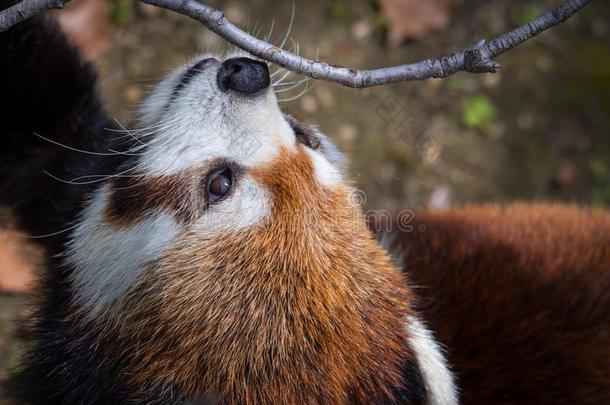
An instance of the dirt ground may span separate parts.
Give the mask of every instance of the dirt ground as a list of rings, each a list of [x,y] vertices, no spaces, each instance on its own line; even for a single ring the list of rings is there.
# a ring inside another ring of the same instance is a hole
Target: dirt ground
[[[413,208],[521,200],[556,200],[610,206],[610,3],[597,1],[565,24],[498,58],[503,66],[500,73],[483,75],[457,74],[447,79],[402,83],[364,90],[348,89],[335,84],[309,81],[309,90],[298,98],[305,85],[277,95],[283,100],[281,108],[319,126],[347,153],[355,181],[366,197],[366,209]],[[371,68],[414,61],[460,49],[482,38],[491,38],[524,21],[532,14],[555,6],[559,1],[464,0],[455,7],[445,28],[428,33],[421,39],[390,48],[385,39],[388,24],[373,0],[332,1],[295,1],[295,20],[287,44],[297,44],[304,55],[347,66]],[[128,127],[139,102],[166,71],[201,53],[226,50],[226,44],[202,26],[180,15],[119,0],[100,13],[109,35],[105,50],[95,61],[101,71],[101,87],[111,115]],[[275,19],[273,41],[280,42],[290,19],[292,2],[256,1],[223,1],[227,17],[264,37]],[[24,296],[0,294],[0,379],[18,363],[13,319],[23,310]],[[14,269],[26,271],[29,266],[15,258]]]

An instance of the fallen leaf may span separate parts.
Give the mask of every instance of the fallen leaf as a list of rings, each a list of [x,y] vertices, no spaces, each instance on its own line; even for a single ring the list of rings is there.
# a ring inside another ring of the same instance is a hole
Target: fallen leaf
[[[12,293],[23,293],[30,290],[34,279],[35,261],[27,259],[23,247],[25,242],[21,236],[14,230],[0,230],[0,290]]]
[[[85,0],[78,2],[70,2],[66,9],[56,13],[56,15],[62,28],[67,35],[71,42],[78,46],[85,57],[89,60],[93,60],[106,50],[108,45],[111,32],[110,22],[108,17],[110,10],[110,4],[109,0]]]
[[[388,24],[388,41],[390,45],[396,47],[406,40],[411,39],[420,39],[433,30],[438,30],[446,27],[450,19],[450,15],[452,6],[461,0],[378,0],[381,9]]]

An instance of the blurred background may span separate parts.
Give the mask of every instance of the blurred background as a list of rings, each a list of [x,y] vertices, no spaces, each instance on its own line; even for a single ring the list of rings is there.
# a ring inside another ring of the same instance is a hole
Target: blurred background
[[[284,110],[319,126],[348,156],[356,185],[365,193],[367,209],[442,207],[484,202],[533,201],[559,201],[610,206],[610,3],[598,0],[565,23],[533,39],[497,59],[503,66],[500,73],[480,75],[460,73],[448,78],[395,84],[360,91],[321,81],[282,86],[278,97]],[[460,50],[482,38],[493,38],[559,4],[561,0],[425,0],[273,1],[269,0],[206,2],[223,10],[232,22],[279,45],[286,36],[285,46],[309,57],[344,66],[369,68],[405,63]],[[166,72],[200,53],[227,51],[227,44],[200,24],[179,15],[128,0],[75,0],[64,10],[56,13],[69,36],[99,68],[101,89],[111,115],[127,127],[143,97]],[[41,252],[13,228],[10,213],[0,208],[0,379],[6,376],[10,368],[18,367],[19,344],[13,320],[26,310],[25,302]],[[284,82],[299,80],[299,76],[289,75]],[[295,16],[288,36],[287,31],[293,11]]]

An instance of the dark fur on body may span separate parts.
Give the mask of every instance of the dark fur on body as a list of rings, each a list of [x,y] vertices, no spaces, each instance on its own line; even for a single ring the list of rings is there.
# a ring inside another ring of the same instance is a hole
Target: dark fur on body
[[[46,17],[35,17],[0,34],[0,128],[1,132],[0,169],[5,180],[0,184],[0,202],[12,209],[25,233],[35,236],[53,234],[68,227],[75,220],[84,199],[98,184],[71,185],[52,179],[44,171],[66,180],[85,176],[113,173],[108,171],[126,158],[87,154],[68,150],[38,137],[35,133],[67,146],[96,153],[108,153],[115,141],[115,133],[110,131],[114,126],[103,111],[96,87],[97,76],[91,65],[83,62],[77,50],[69,44],[53,19]],[[150,398],[136,397],[115,378],[120,354],[100,353],[95,350],[95,325],[81,325],[72,315],[70,285],[66,278],[69,272],[55,255],[61,252],[70,232],[66,231],[53,236],[35,239],[47,247],[46,271],[40,284],[39,301],[33,322],[24,334],[32,349],[23,364],[23,369],[8,382],[7,390],[17,404],[42,404],[121,403],[130,401],[154,404],[172,404],[172,395],[168,393],[152,393]]]
[[[96,153],[107,153],[114,134],[105,129],[115,127],[104,113],[96,89],[97,76],[92,66],[82,61],[76,49],[72,47],[50,18],[38,17],[17,25],[0,35],[0,126],[1,130],[0,169],[5,179],[0,185],[0,202],[13,209],[27,233],[32,236],[52,234],[65,228],[74,219],[84,195],[95,187],[96,183],[88,185],[71,185],[52,179],[46,172],[61,179],[70,180],[83,176],[104,174],[107,157],[75,152],[42,139],[36,134],[67,146]],[[40,238],[53,252],[58,252],[62,243],[70,232],[61,232],[56,237]]]

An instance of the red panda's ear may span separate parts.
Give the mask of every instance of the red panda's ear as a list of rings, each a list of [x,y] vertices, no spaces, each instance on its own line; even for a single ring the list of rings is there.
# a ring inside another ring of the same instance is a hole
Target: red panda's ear
[[[343,172],[347,172],[347,161],[344,155],[334,143],[314,125],[303,123],[292,115],[288,114],[283,114],[294,131],[297,141],[312,149],[319,151],[338,169]]]

